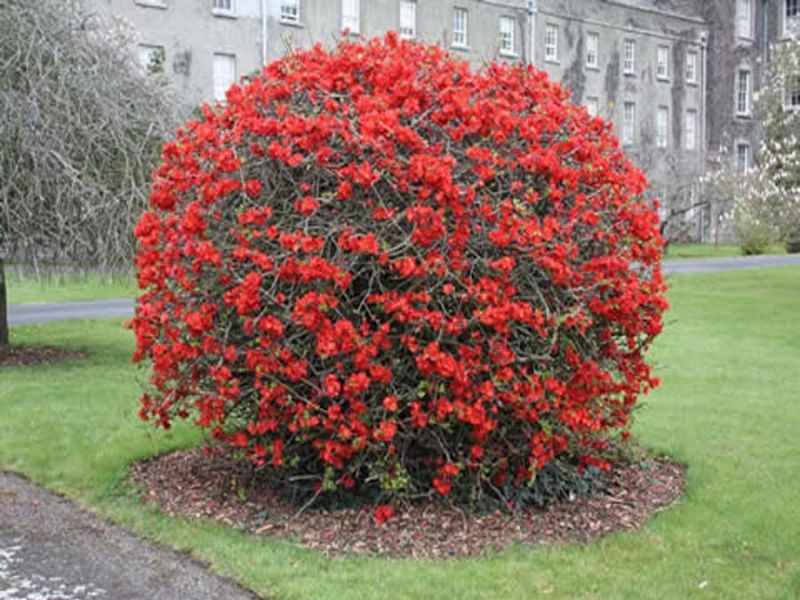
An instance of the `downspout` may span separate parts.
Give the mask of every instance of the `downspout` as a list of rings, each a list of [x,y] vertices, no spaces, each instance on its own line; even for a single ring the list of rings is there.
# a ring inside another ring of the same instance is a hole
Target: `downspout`
[[[770,58],[769,35],[769,0],[763,0],[762,6],[763,10],[763,57],[762,82],[766,80],[766,71]]]
[[[708,33],[704,31],[701,35],[702,61],[703,65],[702,82],[701,107],[702,116],[701,120],[702,140],[702,151],[705,159],[708,151],[707,136],[707,97],[708,83],[707,79],[708,73]]]
[[[261,26],[262,48],[262,66],[266,66],[268,61],[268,56],[267,31],[268,33],[267,24],[267,4],[268,0],[261,0]]]
[[[702,67],[701,116],[700,122],[701,134],[702,171],[705,172],[708,166],[707,116],[708,64],[708,32],[704,31],[701,33]],[[700,238],[701,242],[705,242],[705,231],[703,219],[705,211],[704,206],[701,210],[701,221]],[[701,179],[699,194],[705,201],[705,184]],[[710,214],[712,222],[714,218],[714,214]],[[715,237],[719,232],[715,231]]]
[[[535,20],[537,11],[536,0],[528,0],[528,15],[529,37],[529,44],[527,61],[529,65],[534,65],[535,57],[535,45],[536,37],[535,32],[536,28],[536,24]]]

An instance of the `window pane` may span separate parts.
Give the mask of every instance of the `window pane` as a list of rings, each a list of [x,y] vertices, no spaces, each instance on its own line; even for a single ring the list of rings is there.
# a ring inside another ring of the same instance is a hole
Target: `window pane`
[[[463,47],[467,46],[467,9],[455,8],[453,15],[453,39],[452,41],[453,45]]]
[[[686,114],[685,129],[685,148],[688,150],[695,150],[697,143],[697,112],[694,110],[688,110]]]
[[[586,62],[587,66],[596,67],[599,63],[599,58],[598,54],[599,48],[599,34],[595,33],[588,33],[586,41]]]
[[[342,0],[342,30],[347,30],[353,33],[359,33],[360,25],[360,21],[359,0]]]
[[[631,102],[625,102],[623,112],[623,144],[628,145],[633,144],[635,135],[635,104]]]
[[[214,54],[213,61],[213,76],[214,98],[216,101],[225,102],[225,93],[234,82],[236,78],[236,64],[234,55],[226,54]]]
[[[659,46],[657,52],[657,75],[659,78],[666,79],[669,75],[669,48],[666,46]]]
[[[500,49],[501,53],[510,54],[514,54],[515,50],[514,31],[515,33],[515,19],[508,17],[501,17],[500,22]]]
[[[280,18],[282,21],[294,23],[299,22],[299,0],[281,0],[280,11]]]
[[[400,5],[400,22],[399,33],[401,37],[408,38],[414,38],[416,34],[416,3],[409,0],[401,0]]]
[[[545,59],[554,61],[558,59],[558,26],[553,24],[548,24],[545,33]]]
[[[669,113],[668,107],[659,107],[657,112],[656,133],[656,143],[658,148],[667,148],[668,144]]]
[[[624,62],[623,66],[624,72],[629,74],[634,73],[635,69],[635,40],[626,40],[624,47]]]

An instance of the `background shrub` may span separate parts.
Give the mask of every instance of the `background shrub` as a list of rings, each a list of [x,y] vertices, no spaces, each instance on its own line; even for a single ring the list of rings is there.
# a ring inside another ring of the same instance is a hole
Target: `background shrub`
[[[567,101],[568,93],[534,68],[493,64],[477,73],[439,48],[403,42],[390,33],[385,39],[296,52],[228,91],[226,107],[207,108],[165,147],[147,213],[138,222],[138,278],[143,289],[134,323],[138,346],[135,358],[152,366],[151,388],[142,398],[141,416],[167,428],[175,417],[189,418],[295,489],[311,494],[350,490],[376,501],[441,493],[476,503],[538,499],[537,472],[547,472],[547,488],[556,490],[584,469],[607,469],[610,441],[625,430],[638,395],[655,385],[643,353],[661,328],[665,286],[659,265],[661,245],[655,208],[641,198],[645,177],[626,160],[608,126]]]

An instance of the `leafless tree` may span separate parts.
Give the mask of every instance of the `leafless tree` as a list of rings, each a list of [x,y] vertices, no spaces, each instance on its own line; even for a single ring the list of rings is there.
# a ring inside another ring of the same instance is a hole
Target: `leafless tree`
[[[146,202],[149,175],[158,157],[163,139],[174,123],[174,103],[163,80],[136,65],[130,31],[123,24],[90,12],[79,0],[39,0],[35,2],[0,0],[0,201],[0,270],[4,261],[36,269],[68,266],[109,270],[128,265],[133,253],[132,227]],[[0,344],[8,343],[4,298],[0,298]],[[4,290],[0,274],[0,296]]]

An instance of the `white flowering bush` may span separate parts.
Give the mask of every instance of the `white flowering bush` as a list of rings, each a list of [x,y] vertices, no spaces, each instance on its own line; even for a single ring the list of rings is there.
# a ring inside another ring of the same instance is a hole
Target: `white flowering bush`
[[[788,248],[800,250],[800,40],[794,39],[774,46],[766,83],[756,98],[755,110],[764,128],[764,139],[758,154],[754,172],[747,177],[755,181],[754,188],[757,194],[744,194],[737,204],[737,211],[761,213]]]

